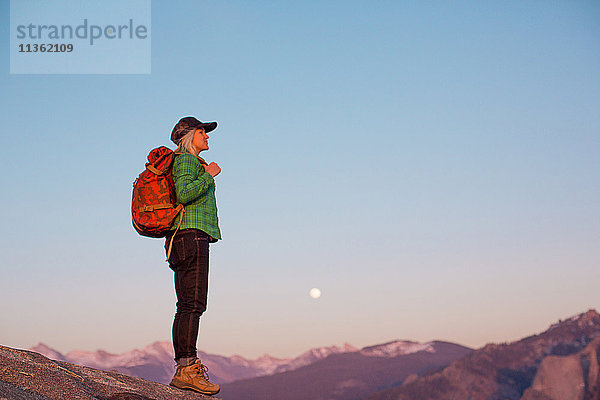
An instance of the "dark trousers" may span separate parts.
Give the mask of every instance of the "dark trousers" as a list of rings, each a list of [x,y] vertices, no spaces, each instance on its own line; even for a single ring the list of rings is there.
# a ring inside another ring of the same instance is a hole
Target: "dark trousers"
[[[206,309],[207,302],[209,259],[209,242],[210,236],[204,232],[196,229],[186,229],[178,232],[173,240],[172,248],[169,260],[169,266],[174,272],[175,289],[177,298],[177,308],[173,323],[172,334],[175,356],[175,360],[182,358],[197,357],[196,345],[199,327],[200,317]],[[167,237],[165,249],[168,249],[171,237]]]

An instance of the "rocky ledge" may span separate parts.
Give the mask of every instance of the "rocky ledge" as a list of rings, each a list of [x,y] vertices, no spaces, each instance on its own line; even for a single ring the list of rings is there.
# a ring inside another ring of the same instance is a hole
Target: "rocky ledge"
[[[0,346],[0,400],[132,400],[182,400],[219,399],[193,392],[180,390],[169,386],[122,374],[112,371],[104,371],[59,361],[51,360],[35,352],[13,349],[8,347]]]

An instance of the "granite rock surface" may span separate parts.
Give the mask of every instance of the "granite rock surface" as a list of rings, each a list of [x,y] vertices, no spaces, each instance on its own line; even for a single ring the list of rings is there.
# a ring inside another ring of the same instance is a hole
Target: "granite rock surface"
[[[113,371],[104,371],[59,361],[51,360],[37,353],[8,347],[0,346],[0,400],[143,400],[182,400],[219,399],[189,391],[185,391],[158,383],[126,375]]]

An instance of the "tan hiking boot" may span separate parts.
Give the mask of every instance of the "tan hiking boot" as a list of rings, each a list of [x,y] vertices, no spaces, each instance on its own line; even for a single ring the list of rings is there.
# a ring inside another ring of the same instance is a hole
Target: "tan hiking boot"
[[[209,382],[209,377],[207,373],[208,368],[199,361],[198,359],[194,364],[185,367],[181,366],[177,366],[176,372],[169,385],[182,389],[189,389],[207,395],[213,395],[219,392],[220,388],[217,384]]]

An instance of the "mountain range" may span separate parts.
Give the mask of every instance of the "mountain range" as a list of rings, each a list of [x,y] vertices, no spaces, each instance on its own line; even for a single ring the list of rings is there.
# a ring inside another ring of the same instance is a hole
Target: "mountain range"
[[[311,399],[350,400],[361,399],[376,391],[401,385],[407,378],[443,367],[471,352],[471,349],[456,344],[438,341],[429,342],[424,344],[402,341],[396,341],[388,343],[364,348],[359,351],[334,354],[305,366],[292,370],[256,378],[235,381],[221,386],[221,395],[228,400],[262,400],[266,399],[297,400]]]
[[[64,354],[42,343],[28,349],[54,360],[63,361],[103,370],[112,370],[161,383],[168,383],[174,374],[173,348],[171,342],[163,341],[158,341],[147,346],[142,349],[136,349],[119,354],[114,354],[101,350],[90,352],[76,350]],[[198,354],[203,363],[208,366],[211,378],[220,384],[237,380],[279,373],[295,369],[312,363],[333,354],[359,351],[348,343],[341,346],[334,346],[313,348],[294,358],[277,358],[266,354],[259,358],[252,360],[236,355],[229,357],[217,355],[199,351]],[[388,349],[378,350],[382,352],[414,351],[413,345],[420,346],[412,342],[399,342],[394,347],[387,343]]]
[[[474,350],[452,343],[437,341],[422,343],[398,340],[359,349],[349,345],[314,348],[294,358],[276,358],[268,355],[252,360],[237,356],[227,357],[200,352],[200,356],[210,369],[211,379],[221,383],[221,395],[228,400],[274,399],[283,400],[309,399],[314,400],[574,400],[600,400],[600,315],[594,309],[553,324],[546,331],[512,342],[488,344],[480,349]],[[91,352],[74,351],[64,355],[41,343],[32,349],[51,358],[105,370],[120,372],[160,382],[168,382],[172,376],[174,364],[171,343],[157,342],[142,349],[119,354],[111,354],[103,351]]]
[[[396,340],[359,349],[347,343],[342,346],[336,346],[313,348],[294,358],[275,358],[267,354],[253,361],[237,355],[229,357],[199,352],[199,358],[208,366],[211,379],[222,385],[222,391],[228,399],[301,398],[306,394],[305,385],[306,379],[319,381],[321,386],[315,393],[322,392],[324,387],[336,398],[358,398],[379,390],[401,384],[404,379],[412,374],[444,366],[470,352],[469,348],[455,344],[436,341],[424,343]],[[51,359],[108,371],[113,371],[162,383],[169,383],[174,371],[173,350],[171,343],[162,341],[120,354],[112,354],[102,350],[87,352],[77,350],[64,354],[42,343],[30,349]],[[270,388],[266,394],[249,386],[261,388],[260,377],[272,377],[276,382],[269,384]],[[295,397],[292,393],[297,393],[299,397]]]
[[[598,389],[600,383],[598,349],[600,342],[593,340],[600,337],[600,315],[594,310],[588,311],[552,325],[545,331],[511,343],[489,344],[455,361],[441,370],[423,374],[398,387],[385,390],[371,395],[367,400],[442,400],[453,399],[476,400],[600,400]],[[549,389],[555,386],[560,387],[554,391]],[[561,383],[555,382],[558,376]]]

